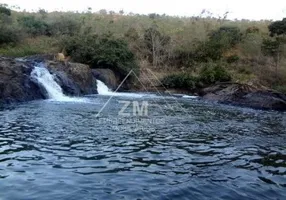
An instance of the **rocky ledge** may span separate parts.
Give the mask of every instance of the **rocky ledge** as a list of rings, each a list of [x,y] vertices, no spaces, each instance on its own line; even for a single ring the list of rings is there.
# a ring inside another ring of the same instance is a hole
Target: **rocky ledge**
[[[271,110],[286,111],[286,95],[278,92],[266,89],[257,88],[249,85],[244,84],[230,83],[220,83],[203,89],[199,92],[203,99],[207,100],[216,101],[220,103],[240,106],[253,108],[258,109]]]
[[[54,61],[53,56],[51,55],[35,55],[37,56],[27,57],[23,59],[17,59],[2,57],[0,57],[0,103],[6,103],[27,101],[47,98],[46,93],[38,82],[31,77],[31,73],[35,67],[41,63],[48,69],[50,73],[54,75],[56,81],[61,87],[65,95],[77,96],[97,93],[96,80],[97,79],[104,81],[108,86],[114,89],[118,86],[119,82],[115,75],[111,70],[103,69],[91,70],[89,66],[82,64],[69,62],[69,63]],[[229,104],[260,109],[286,111],[286,95],[282,94],[278,92],[263,88],[258,88],[244,84],[230,83],[221,83],[202,89],[198,93],[202,98],[202,99],[214,101],[225,104]]]
[[[29,57],[22,59],[17,59],[4,57],[0,57],[0,103],[20,102],[46,98],[46,93],[36,81],[31,77],[31,73],[36,65],[43,63],[46,68],[53,74],[55,78],[57,83],[62,87],[63,91],[66,95],[78,96],[83,95],[97,93],[96,84],[96,79],[93,77],[91,69],[87,65],[76,63],[70,63],[58,62],[53,60],[53,56],[46,55],[42,56],[37,56]]]
[[[0,103],[6,103],[23,101],[27,101],[36,99],[40,99],[45,98],[41,91],[38,85],[33,82],[30,77],[31,72],[33,68],[25,62],[10,58],[0,57]]]

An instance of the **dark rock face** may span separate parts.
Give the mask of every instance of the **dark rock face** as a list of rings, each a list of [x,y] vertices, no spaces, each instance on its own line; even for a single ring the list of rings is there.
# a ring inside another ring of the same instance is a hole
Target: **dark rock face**
[[[38,99],[43,99],[44,97],[38,85],[33,82],[30,77],[30,74],[33,69],[34,68],[24,61],[18,61],[14,59],[0,57],[0,102],[5,103],[17,102],[28,101]]]
[[[203,98],[203,99],[216,101],[220,103],[236,105],[240,106],[253,108],[260,109],[271,110],[286,111],[286,96],[280,93],[274,91],[268,90],[260,90],[248,85],[236,84],[220,84],[203,89],[200,94]]]
[[[62,88],[65,94],[72,95],[76,95],[76,96],[88,94],[96,94],[97,92],[96,81],[92,74],[92,72],[89,66],[83,64],[77,63],[68,63],[66,64],[62,62],[46,61],[46,65],[48,69],[52,74],[56,75],[57,79],[56,80],[58,83]]]
[[[78,63],[66,62],[55,61],[55,54],[40,54],[26,57],[23,58],[32,64],[38,63],[40,62],[45,63],[48,69],[55,77],[57,83],[62,87],[63,91],[66,95],[70,95],[77,96],[88,94],[96,94],[97,92],[96,81],[93,76],[90,68],[86,65]]]
[[[93,76],[91,70],[89,66],[77,63],[68,63],[51,61],[45,59],[53,57],[50,55],[43,56],[40,55],[29,58],[19,59],[0,57],[0,103],[7,103],[28,101],[33,100],[40,99],[44,99],[47,94],[44,88],[40,85],[30,75],[35,65],[39,62],[43,62],[51,73],[55,75],[55,80],[62,88],[65,94],[76,96],[88,94],[92,94],[97,93],[96,80]]]
[[[92,73],[95,78],[103,82],[110,88],[113,90],[116,90],[119,84],[120,84],[119,79],[112,70],[108,69],[103,69],[100,68],[96,69],[92,69]]]
[[[78,85],[77,85],[69,78],[65,72],[61,71],[55,71],[54,74],[55,80],[61,87],[63,91],[66,95],[70,95],[77,96],[81,95],[81,91]]]

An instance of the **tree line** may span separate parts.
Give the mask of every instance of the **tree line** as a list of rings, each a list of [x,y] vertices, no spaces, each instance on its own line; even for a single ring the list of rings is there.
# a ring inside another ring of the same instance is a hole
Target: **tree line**
[[[0,54],[8,56],[22,56],[39,53],[52,53],[63,52],[67,55],[71,56],[74,61],[88,64],[92,67],[103,67],[115,70],[124,76],[132,68],[139,74],[141,68],[147,67],[164,75],[162,79],[167,86],[190,89],[197,84],[209,84],[219,81],[231,80],[241,82],[254,82],[286,91],[286,69],[285,52],[286,18],[275,22],[267,21],[227,20],[227,12],[223,17],[217,18],[211,16],[175,17],[153,13],[148,15],[124,14],[124,10],[118,13],[102,10],[94,14],[90,8],[84,12],[53,12],[49,13],[43,9],[33,13],[24,11],[18,12],[12,10],[6,5],[0,5]]]

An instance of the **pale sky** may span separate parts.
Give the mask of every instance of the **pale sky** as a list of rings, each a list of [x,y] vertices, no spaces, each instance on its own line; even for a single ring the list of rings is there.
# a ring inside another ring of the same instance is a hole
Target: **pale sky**
[[[227,11],[229,11],[228,19],[255,19],[253,20],[267,19],[280,20],[286,17],[286,0],[208,0],[132,0],[0,0],[0,3],[5,3],[9,5],[18,5],[21,9],[32,10],[37,10],[40,8],[50,11],[82,11],[87,10],[88,7],[91,7],[93,11],[97,11],[101,9],[112,10],[117,12],[122,9],[126,13],[130,12],[144,14],[154,13],[181,16],[196,16],[204,9],[205,9],[213,13],[217,16],[221,16]]]

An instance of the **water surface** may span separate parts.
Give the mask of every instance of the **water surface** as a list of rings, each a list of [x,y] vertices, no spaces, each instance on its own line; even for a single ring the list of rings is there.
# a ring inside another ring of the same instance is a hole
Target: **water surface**
[[[128,118],[117,115],[123,105],[118,101],[139,100],[130,96],[113,96],[98,117],[98,113],[110,97],[96,95],[77,102],[37,101],[7,107],[0,110],[0,199],[65,199],[69,200],[88,199],[183,199],[286,199],[286,114],[277,112],[255,110],[207,103],[195,99],[181,98],[156,98],[146,95],[140,96],[139,101],[144,100],[148,102],[148,116],[133,116],[132,106],[128,107],[125,113],[132,113]]]

